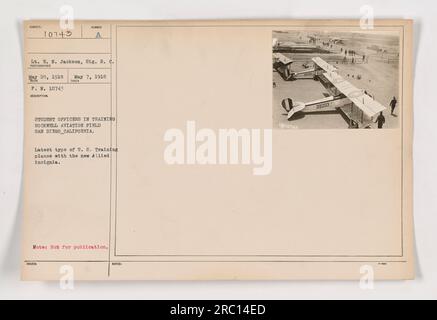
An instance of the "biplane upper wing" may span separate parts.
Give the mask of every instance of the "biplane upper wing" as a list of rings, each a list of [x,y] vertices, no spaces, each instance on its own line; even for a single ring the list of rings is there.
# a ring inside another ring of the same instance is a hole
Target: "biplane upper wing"
[[[357,88],[347,81],[342,77],[335,72],[329,73],[324,73],[324,75],[335,87],[349,99],[360,109],[369,117],[373,117],[380,112],[386,109],[383,105],[366,94],[361,90]]]
[[[280,53],[273,53],[273,57],[284,65],[287,65],[293,63],[293,60]]]
[[[312,60],[314,63],[325,71],[328,72],[336,72],[337,70],[337,68],[336,68],[319,57],[314,57]]]

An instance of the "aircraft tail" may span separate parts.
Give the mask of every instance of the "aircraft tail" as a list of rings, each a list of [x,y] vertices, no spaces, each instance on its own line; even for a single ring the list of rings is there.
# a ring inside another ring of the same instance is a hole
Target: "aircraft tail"
[[[290,119],[291,121],[292,116],[296,113],[303,110],[305,107],[305,103],[301,102],[296,102],[288,113],[287,117],[289,121]]]

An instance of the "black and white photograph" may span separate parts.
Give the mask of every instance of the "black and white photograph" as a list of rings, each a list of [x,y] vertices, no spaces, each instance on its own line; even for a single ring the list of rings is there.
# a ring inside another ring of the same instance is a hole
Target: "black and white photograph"
[[[273,78],[273,128],[290,129],[392,129],[398,127],[401,110],[399,93],[400,37],[396,31],[374,30],[344,31],[321,29],[312,30],[276,30],[272,32]]]

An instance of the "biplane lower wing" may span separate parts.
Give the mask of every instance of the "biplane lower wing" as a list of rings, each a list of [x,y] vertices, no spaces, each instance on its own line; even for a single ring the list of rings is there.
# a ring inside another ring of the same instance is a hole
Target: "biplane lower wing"
[[[383,105],[366,94],[361,90],[357,88],[347,81],[342,77],[335,72],[328,72],[323,74],[331,83],[355,105],[361,110],[363,111],[365,115],[369,117],[373,117],[380,112],[384,111],[386,109]]]

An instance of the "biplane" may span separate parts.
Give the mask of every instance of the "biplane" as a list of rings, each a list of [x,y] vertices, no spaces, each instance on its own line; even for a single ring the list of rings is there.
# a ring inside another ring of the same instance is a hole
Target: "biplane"
[[[284,41],[279,41],[277,38],[273,38],[272,44],[272,48],[273,52],[278,53],[327,53],[328,51],[318,46],[310,44],[300,42]]]
[[[330,43],[331,42],[335,44],[344,44],[344,39],[336,37],[331,37],[330,39]]]
[[[312,73],[315,80],[320,81],[329,93],[328,97],[308,102],[296,102],[289,98],[283,100],[281,104],[286,111],[288,120],[291,121],[294,114],[301,111],[308,113],[314,112],[335,111],[339,111],[349,119],[350,123],[350,127],[356,128],[363,127],[370,127],[373,122],[376,115],[386,109],[382,104],[375,100],[363,90],[357,88],[337,73],[338,69],[328,63],[319,57],[312,58],[314,65],[314,69],[306,71]]]

